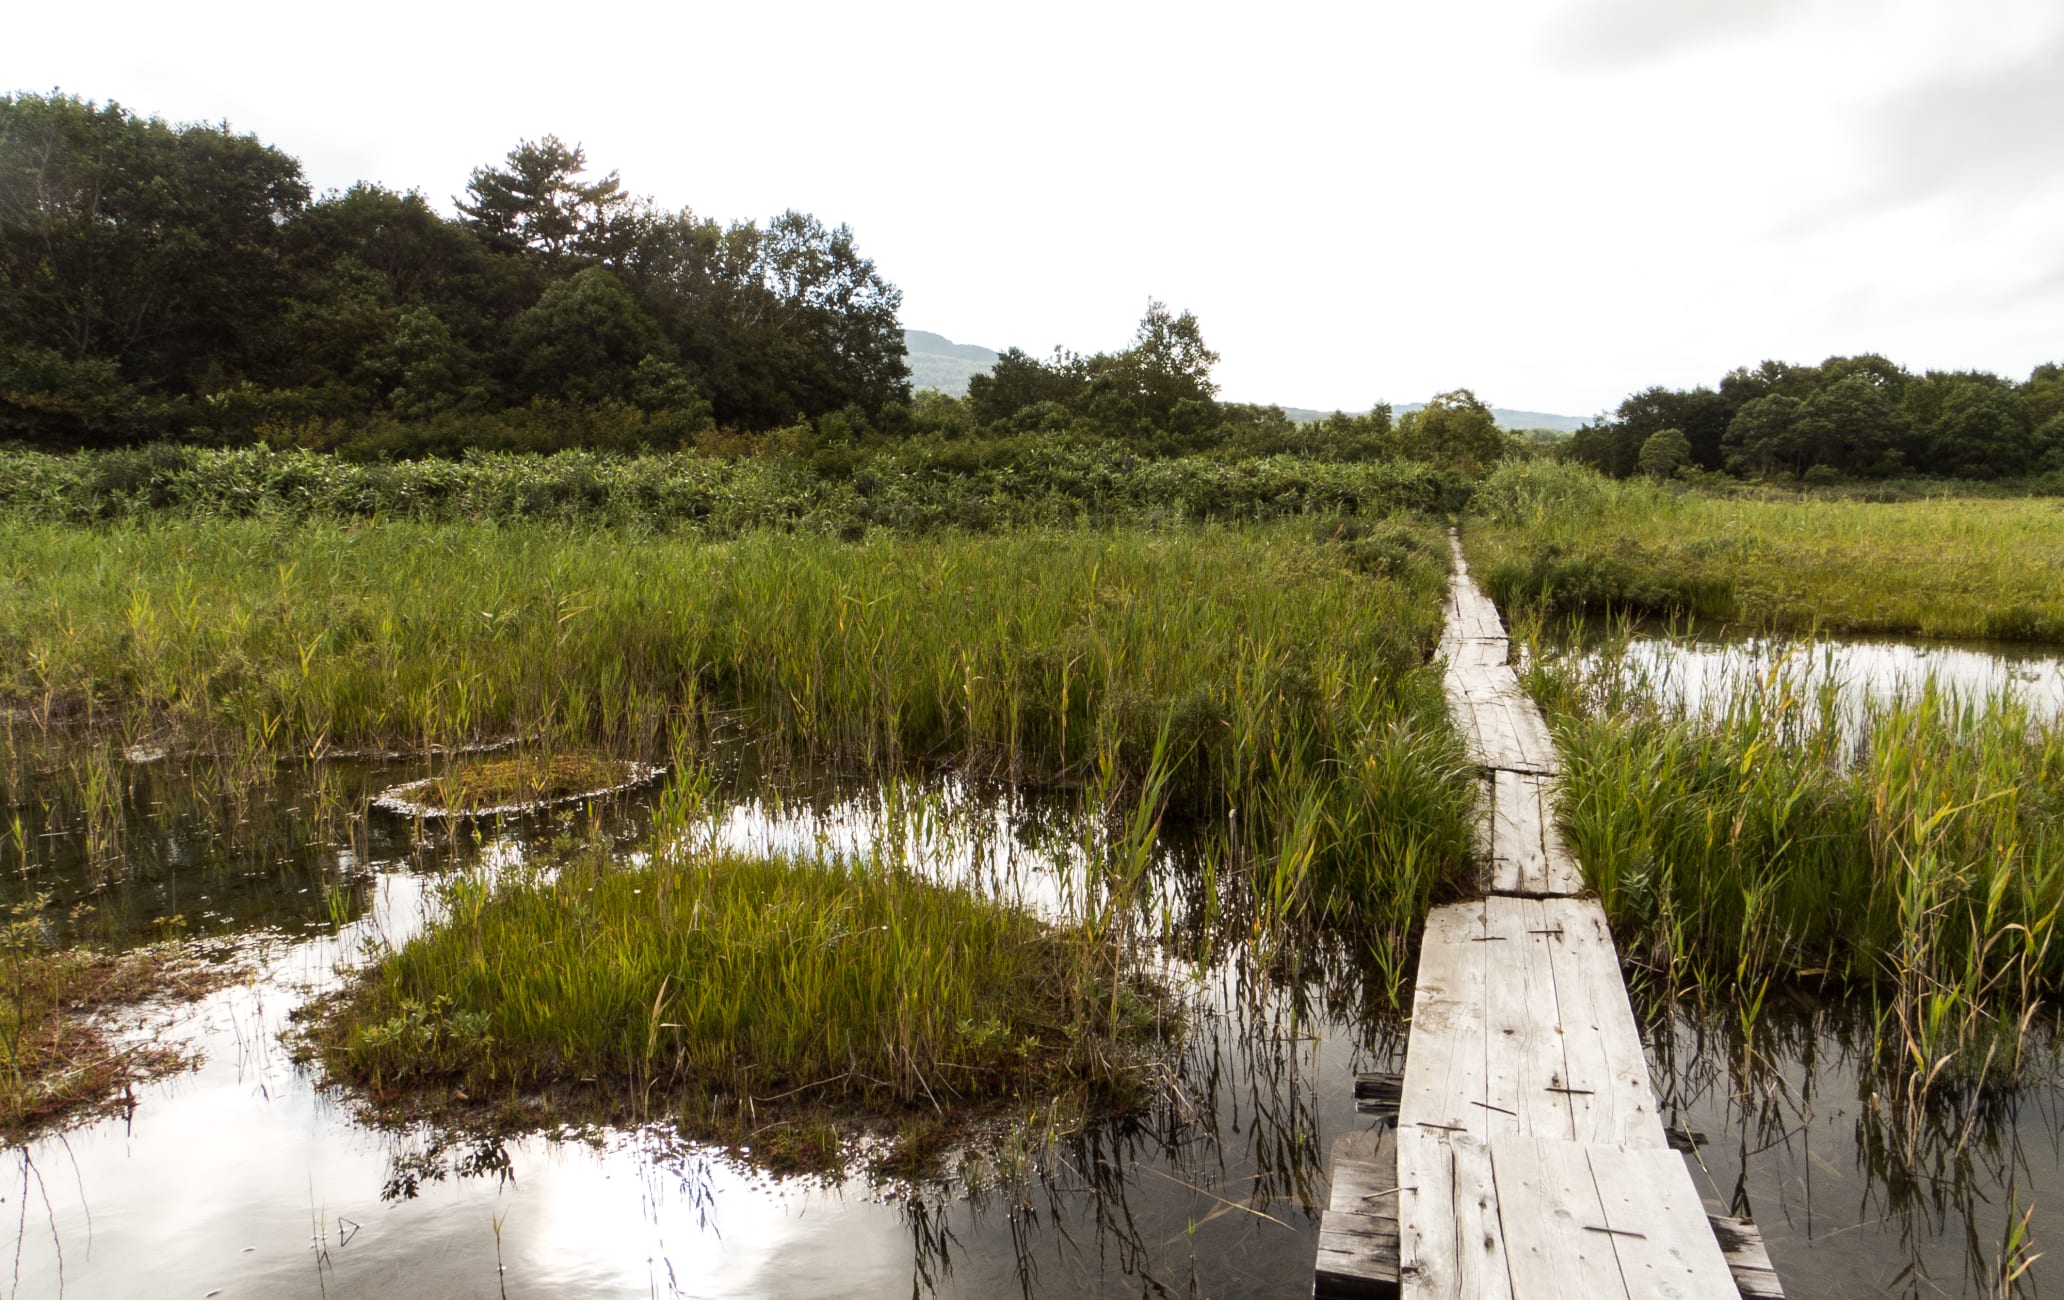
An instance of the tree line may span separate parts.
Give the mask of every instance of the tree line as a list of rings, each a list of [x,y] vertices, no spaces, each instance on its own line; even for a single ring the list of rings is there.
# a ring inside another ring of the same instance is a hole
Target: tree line
[[[1877,354],[1830,358],[1815,367],[1771,361],[1730,372],[1713,388],[1651,388],[1628,396],[1613,413],[1578,430],[1565,449],[1569,457],[1620,478],[1642,473],[1665,477],[1690,471],[1759,478],[1789,478],[1812,482],[1908,475],[1963,478],[2001,478],[2064,470],[2064,365],[2042,364],[2019,384],[1983,371],[1927,371],[1916,375]]]
[[[368,420],[443,426],[463,443],[512,429],[568,440],[674,444],[713,423],[759,430],[849,409],[867,420],[909,397],[896,289],[858,249],[851,231],[797,211],[727,225],[631,195],[615,172],[593,176],[583,149],[546,135],[473,172],[454,215],[441,215],[423,195],[364,182],[316,197],[294,157],[224,125],[181,125],[56,92],[0,96],[0,438],[54,449],[176,439],[237,444],[268,428],[363,425]]]
[[[452,212],[369,181],[317,197],[291,155],[225,125],[178,125],[74,96],[22,94],[0,97],[0,441],[58,450],[175,442],[303,447],[367,461],[492,450],[668,450],[690,445],[799,453],[832,477],[912,438],[957,445],[928,464],[995,464],[1036,445],[1115,445],[1137,455],[1298,453],[1330,461],[1419,460],[1468,471],[1507,452],[1488,407],[1463,390],[1395,419],[1389,406],[1298,424],[1277,407],[1221,403],[1211,373],[1218,360],[1194,315],[1150,302],[1129,347],[1105,354],[1008,352],[962,399],[910,392],[895,288],[857,248],[851,232],[797,212],[727,225],[632,196],[616,173],[593,174],[583,149],[547,135],[473,171]]]
[[[796,211],[727,225],[632,195],[615,172],[595,175],[582,148],[546,135],[473,172],[451,211],[368,181],[317,197],[292,156],[225,125],[179,125],[57,92],[0,96],[0,440],[53,450],[175,442],[303,447],[370,461],[492,450],[668,450],[692,446],[799,453],[827,476],[844,476],[885,450],[925,441],[927,465],[995,466],[1037,446],[1118,447],[1131,454],[1248,457],[1289,452],[1324,461],[1414,460],[1467,474],[1535,447],[1500,431],[1489,408],[1466,388],[1400,414],[1387,405],[1300,423],[1276,407],[1219,401],[1212,352],[1194,315],[1150,302],[1128,347],[1102,354],[1007,352],[959,398],[910,391],[895,288],[859,250],[850,230]],[[1560,453],[1616,476],[1712,474],[1814,480],[1902,475],[2008,477],[2064,470],[2064,367],[2044,365],[2020,384],[1978,371],[1912,373],[1869,353],[1803,366],[1772,362],[1731,372],[1714,388],[1648,388],[1574,434]]]

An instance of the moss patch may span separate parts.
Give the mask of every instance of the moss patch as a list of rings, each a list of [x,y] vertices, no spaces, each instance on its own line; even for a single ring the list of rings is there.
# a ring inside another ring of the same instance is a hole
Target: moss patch
[[[135,1085],[191,1064],[187,1053],[150,1042],[117,1047],[109,1037],[108,1013],[155,997],[190,1001],[234,978],[234,967],[204,962],[185,944],[170,942],[119,952],[84,949],[52,950],[37,947],[28,931],[41,927],[19,908],[0,948],[0,1137],[17,1142],[52,1125],[116,1109]]]
[[[406,814],[432,816],[476,816],[527,811],[610,793],[657,777],[659,768],[582,753],[522,754],[464,762],[442,775],[390,788],[376,802],[378,806]]]

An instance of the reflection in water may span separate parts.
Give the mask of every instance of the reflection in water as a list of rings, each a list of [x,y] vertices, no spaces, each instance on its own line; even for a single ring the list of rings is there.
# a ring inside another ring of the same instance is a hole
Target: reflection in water
[[[1804,684],[1836,683],[1841,697],[1841,715],[1853,722],[1869,704],[1881,705],[1918,694],[1931,680],[1938,688],[1976,701],[2010,691],[2038,720],[2064,713],[2064,658],[2052,649],[2015,645],[1981,647],[1919,640],[1822,641],[1756,637],[1717,640],[1643,636],[1612,644],[1627,673],[1669,705],[1679,704],[1695,715],[1713,701],[1729,700],[1743,681],[1767,675],[1780,664],[1795,671]]]
[[[1248,911],[1229,888],[1202,889],[1193,846],[1171,835],[1137,905],[1168,938],[1159,960],[1195,1010],[1158,1105],[1140,1114],[1079,1124],[1051,1114],[921,1186],[775,1178],[657,1131],[607,1131],[480,1140],[431,1130],[371,1131],[291,1060],[278,1039],[292,1011],[375,944],[401,943],[436,912],[438,878],[522,859],[556,836],[589,834],[583,815],[426,840],[393,819],[309,814],[358,804],[408,766],[324,764],[222,789],[206,776],[162,766],[121,768],[118,796],[95,813],[103,841],[88,844],[87,809],[50,770],[12,787],[37,830],[11,884],[97,904],[84,937],[113,942],[155,936],[175,912],[194,930],[234,940],[253,975],[182,1012],[171,1034],[205,1052],[198,1070],[145,1089],[133,1114],[14,1152],[33,1195],[18,1204],[19,1294],[130,1295],[144,1278],[168,1293],[481,1296],[516,1294],[1305,1295],[1328,1137],[1353,1125],[1352,1069],[1395,1059],[1394,1037],[1366,1030],[1360,972],[1336,942],[1251,970],[1237,938]],[[923,869],[1056,917],[1088,903],[1085,864],[1105,832],[1060,803],[952,779],[851,786],[805,773],[756,774],[742,760],[709,832],[741,847],[851,853],[884,846]],[[597,827],[628,855],[646,849],[644,804],[627,801]]]
[[[295,1296],[1307,1296],[1331,1139],[1362,1126],[1352,1104],[1355,1071],[1402,1068],[1402,1032],[1344,944],[1318,935],[1260,968],[1246,944],[1252,906],[1202,868],[1207,845],[1168,835],[1138,905],[1160,943],[1161,973],[1187,991],[1191,1025],[1154,1107],[1081,1125],[1034,1112],[1020,1131],[921,1184],[777,1178],[656,1129],[483,1138],[425,1129],[370,1130],[291,1059],[278,1037],[292,1011],[375,944],[400,943],[436,912],[438,879],[455,870],[490,870],[591,830],[586,814],[420,840],[407,824],[356,812],[410,764],[331,764],[271,772],[227,790],[206,774],[164,765],[118,769],[118,815],[90,812],[57,768],[24,764],[7,788],[34,830],[30,857],[0,873],[9,890],[93,901],[88,936],[114,942],[156,935],[169,915],[237,943],[253,974],[182,1012],[170,1035],[205,1050],[199,1068],[141,1091],[133,1113],[8,1152],[19,1270],[8,1294]],[[1872,1104],[1867,1026],[1824,1008],[1762,1021],[1753,1040],[1679,1012],[1652,1017],[1653,1067],[1673,1125],[1699,1132],[1710,1208],[1755,1216],[1793,1295],[1991,1294],[2014,1206],[2064,1207],[2054,1088],[1952,1100],[1918,1137]],[[852,784],[802,771],[759,772],[743,751],[711,800],[707,833],[742,848],[853,852],[890,846],[902,860],[1050,916],[1085,905],[1084,865],[1100,834],[1067,803],[955,779]],[[649,817],[634,798],[592,824],[627,855],[646,851]]]
[[[1841,1297],[1997,1296],[2014,1257],[2008,1234],[2031,1204],[2041,1213],[2064,1205],[2064,1152],[2059,1149],[2055,1029],[2041,1029],[2030,1081],[2018,1090],[1940,1095],[1914,1126],[1890,1104],[1891,1091],[1873,1077],[1872,1026],[1867,1008],[1811,1005],[1802,999],[1793,1007],[1767,1010],[1748,1036],[1737,1018],[1658,1009],[1646,1016],[1650,1063],[1666,1121],[1675,1131],[1697,1135],[1696,1172],[1712,1206],[1757,1220],[1790,1294]],[[2016,1294],[2032,1294],[2044,1266],[2037,1264]]]

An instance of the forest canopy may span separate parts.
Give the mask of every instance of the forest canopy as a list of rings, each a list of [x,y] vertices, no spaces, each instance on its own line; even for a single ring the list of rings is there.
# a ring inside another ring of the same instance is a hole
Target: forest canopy
[[[1913,475],[1986,480],[2064,470],[2064,366],[2041,364],[2020,384],[1983,371],[1928,371],[1916,375],[1877,354],[1830,358],[1815,367],[1771,361],[1730,371],[1714,388],[1673,389],[1654,387],[1628,396],[1615,411],[1573,434],[1567,455],[1618,478],[1643,473],[1664,477],[1692,470],[1758,478],[1797,478],[1808,482]]]
[[[0,97],[0,438],[56,448],[163,440],[251,441],[261,428],[311,422],[479,416],[523,407],[588,428],[632,429],[644,442],[669,443],[713,423],[759,430],[849,409],[868,419],[909,397],[896,290],[858,250],[852,231],[797,211],[727,225],[631,195],[615,172],[595,176],[583,149],[547,135],[475,170],[451,217],[423,197],[367,182],[316,197],[294,157],[226,126],[175,124],[55,92]]]

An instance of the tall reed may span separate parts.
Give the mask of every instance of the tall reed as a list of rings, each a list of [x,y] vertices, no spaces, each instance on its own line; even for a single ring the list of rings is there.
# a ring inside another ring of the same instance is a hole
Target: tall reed
[[[1751,1022],[1771,983],[1806,979],[1877,991],[1884,1003],[1880,1049],[1925,1089],[1940,1077],[1974,1080],[2015,1076],[2030,1019],[2064,978],[2064,945],[2054,940],[2064,884],[2064,726],[2037,722],[2011,694],[1964,698],[1934,686],[1885,704],[1844,697],[1842,683],[1804,657],[1783,658],[1763,674],[1740,678],[1693,714],[1662,671],[1606,650],[1590,657],[1536,658],[1529,683],[1549,706],[1564,764],[1557,814],[1629,953],[1674,984],[1718,986]]]
[[[0,625],[22,653],[0,661],[0,698],[15,703],[17,733],[87,721],[254,769],[270,757],[366,748],[432,748],[509,735],[651,756],[678,727],[728,718],[791,752],[895,770],[923,762],[953,762],[1033,781],[1080,783],[1110,753],[1123,783],[1143,780],[1158,741],[1168,752],[1167,804],[1181,818],[1220,817],[1231,808],[1251,859],[1312,860],[1307,905],[1370,918],[1377,929],[1410,927],[1431,894],[1461,871],[1470,788],[1425,657],[1439,627],[1442,574],[1438,533],[1403,521],[1376,537],[1294,524],[1145,531],[1029,531],[998,537],[873,538],[863,544],[762,533],[727,542],[529,526],[281,524],[262,520],[165,521],[92,530],[26,524],[0,529],[0,571],[23,576],[0,588]],[[1275,845],[1279,825],[1307,844]]]

